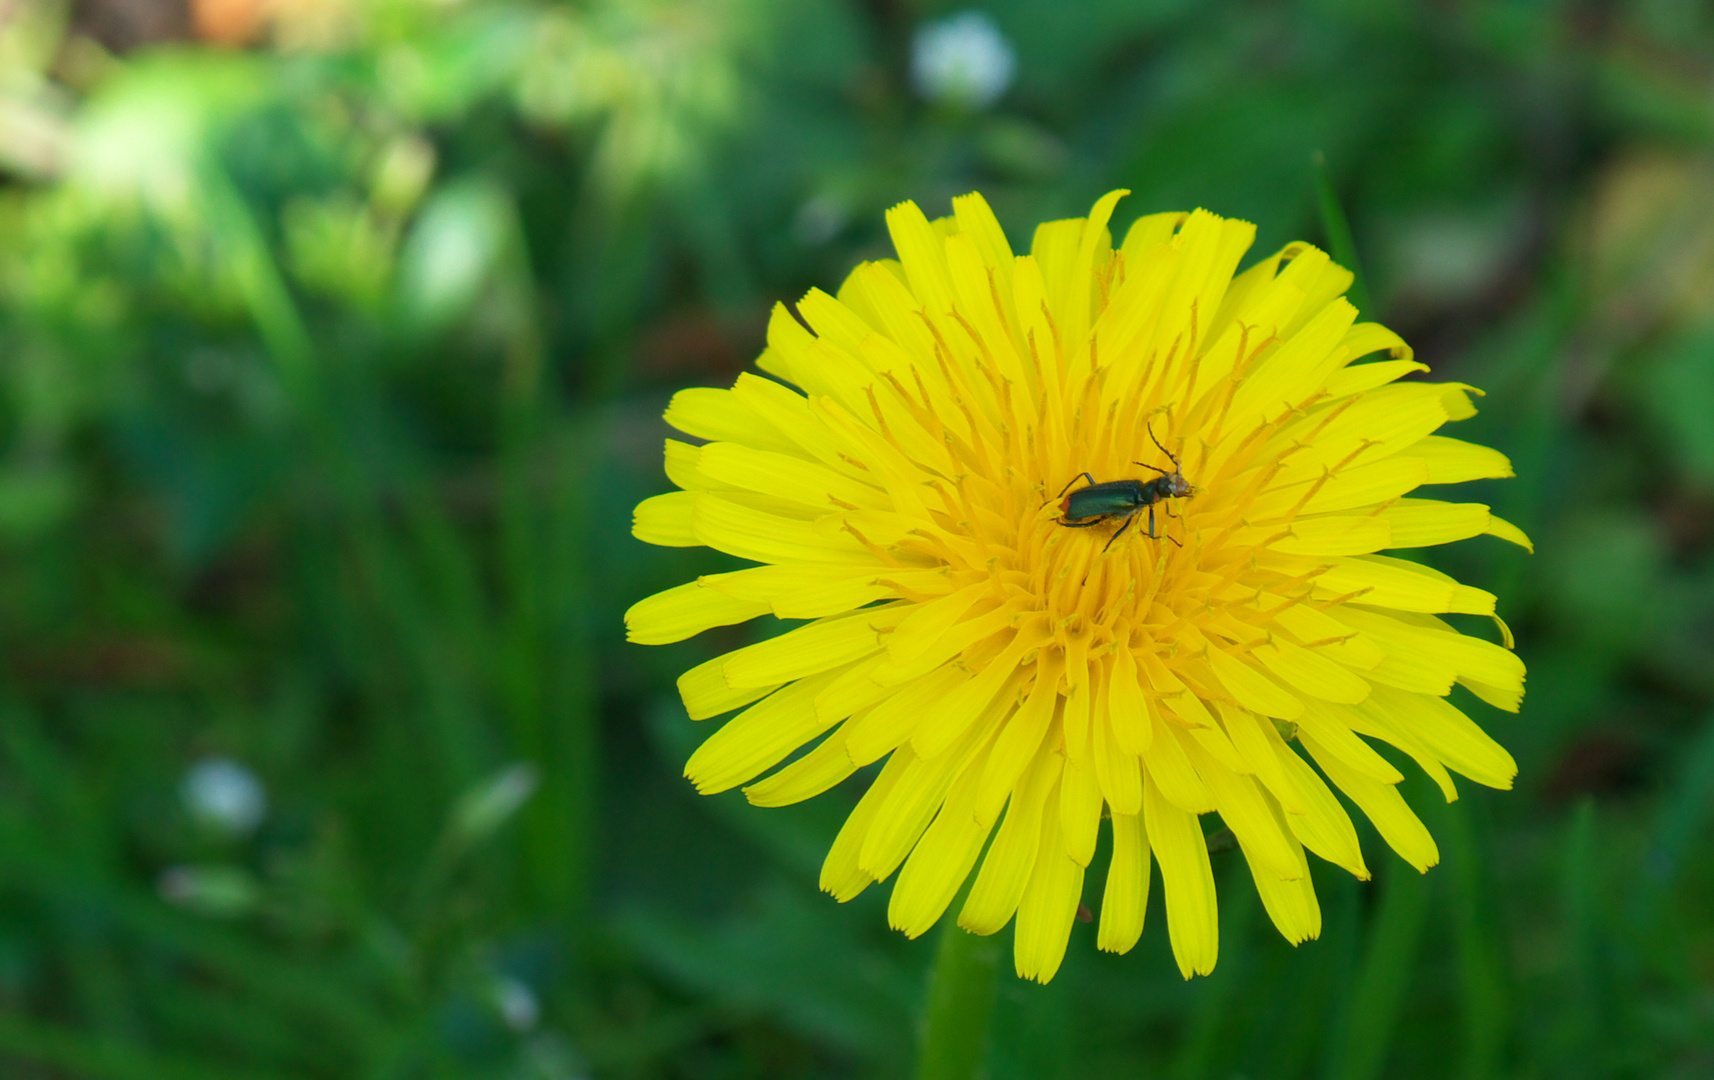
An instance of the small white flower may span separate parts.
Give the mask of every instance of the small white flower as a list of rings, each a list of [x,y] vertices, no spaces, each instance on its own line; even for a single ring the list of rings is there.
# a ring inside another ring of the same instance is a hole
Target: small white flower
[[[912,82],[919,95],[933,103],[982,110],[996,101],[1006,91],[1015,74],[1016,58],[1012,48],[989,15],[976,11],[968,11],[919,27],[912,42]]]
[[[825,244],[838,235],[848,224],[851,210],[843,200],[833,195],[824,193],[813,196],[799,208],[794,225],[795,231],[800,240],[811,245]]]
[[[267,813],[267,796],[259,779],[244,765],[230,758],[219,757],[200,760],[189,769],[182,784],[181,792],[185,805],[193,817],[233,836],[247,835],[258,827]]]
[[[540,1008],[536,995],[527,983],[513,977],[500,975],[494,986],[495,1003],[504,1022],[513,1031],[521,1033],[532,1030],[540,1019]]]

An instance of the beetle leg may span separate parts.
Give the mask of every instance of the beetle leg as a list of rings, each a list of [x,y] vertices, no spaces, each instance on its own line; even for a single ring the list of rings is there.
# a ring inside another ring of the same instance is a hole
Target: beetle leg
[[[1130,528],[1135,519],[1134,514],[1126,516],[1124,524],[1121,527],[1109,540],[1103,548],[1103,553],[1110,549],[1114,542]]]
[[[1170,509],[1170,504],[1165,504],[1163,507],[1164,512],[1171,518],[1182,520],[1185,515],[1172,513]],[[1182,548],[1184,546],[1181,540],[1176,539],[1168,533],[1163,535],[1170,540]]]
[[[1082,478],[1087,480],[1092,487],[1095,483],[1090,473],[1084,472],[1074,477],[1061,491],[1054,499],[1062,499],[1065,495],[1075,483],[1077,479]],[[1049,505],[1044,503],[1043,506]]]
[[[1056,523],[1064,527],[1075,528],[1087,528],[1102,524],[1109,520],[1111,515],[1102,515],[1087,521],[1071,521],[1062,518]]]

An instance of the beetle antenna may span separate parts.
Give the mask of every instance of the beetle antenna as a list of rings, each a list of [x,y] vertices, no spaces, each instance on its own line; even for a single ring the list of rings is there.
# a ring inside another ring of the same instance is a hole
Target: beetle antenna
[[[1182,467],[1177,457],[1164,447],[1154,435],[1152,431],[1152,423],[1146,427],[1151,439],[1160,450],[1172,461],[1176,468]]]

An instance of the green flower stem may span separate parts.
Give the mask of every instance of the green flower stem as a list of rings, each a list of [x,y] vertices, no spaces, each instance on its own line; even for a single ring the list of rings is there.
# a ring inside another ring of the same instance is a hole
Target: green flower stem
[[[981,1069],[995,997],[1001,948],[996,936],[978,936],[962,929],[948,917],[941,935],[928,987],[915,1080],[973,1080]]]

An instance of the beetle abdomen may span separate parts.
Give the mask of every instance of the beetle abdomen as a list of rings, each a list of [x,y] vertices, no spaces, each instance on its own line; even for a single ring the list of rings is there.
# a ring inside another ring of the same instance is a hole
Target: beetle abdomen
[[[1144,496],[1142,481],[1114,481],[1091,485],[1070,493],[1061,503],[1061,514],[1068,520],[1079,520],[1129,514],[1148,501]]]

